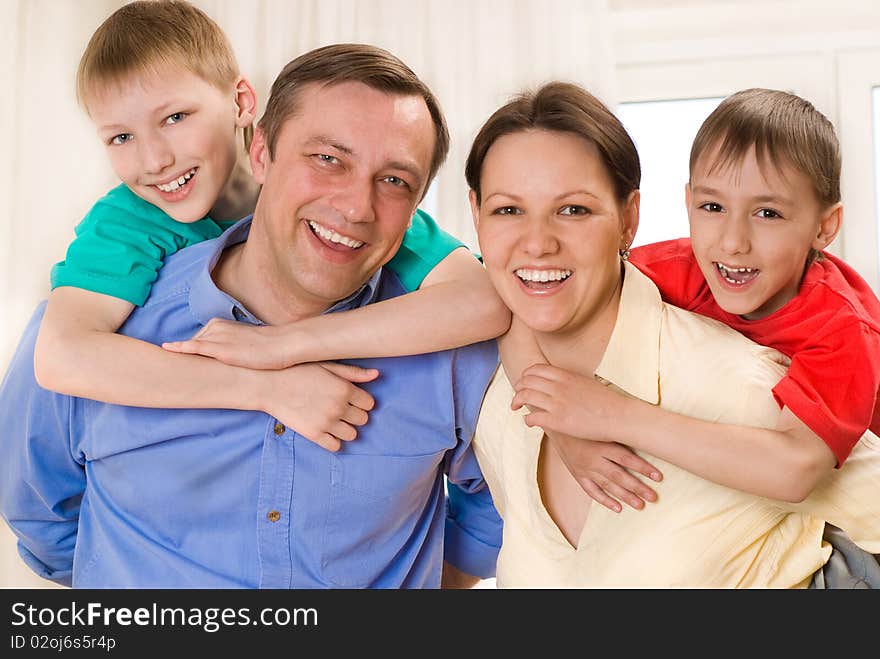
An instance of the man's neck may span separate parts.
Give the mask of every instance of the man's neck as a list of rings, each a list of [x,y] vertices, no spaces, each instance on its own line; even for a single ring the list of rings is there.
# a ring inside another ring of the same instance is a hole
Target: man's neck
[[[277,269],[263,259],[259,258],[259,254],[267,252],[258,248],[259,237],[252,232],[248,240],[225,249],[212,272],[212,278],[217,287],[243,304],[249,312],[268,325],[280,325],[294,322],[323,313],[327,308],[326,304],[304,299],[304,295],[299,295],[289,284],[278,276]]]

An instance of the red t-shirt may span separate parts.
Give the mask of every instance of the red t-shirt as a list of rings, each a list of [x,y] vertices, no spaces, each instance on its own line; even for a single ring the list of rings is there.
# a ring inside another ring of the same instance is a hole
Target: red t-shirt
[[[690,239],[685,238],[638,247],[631,251],[631,261],[653,280],[668,303],[721,321],[757,343],[777,349],[792,360],[786,375],[772,390],[779,407],[785,406],[826,442],[842,465],[867,428],[880,436],[880,302],[866,282],[848,264],[825,252],[825,259],[810,264],[797,295],[779,310],[762,319],[750,321],[726,312],[718,306],[692,252]]]

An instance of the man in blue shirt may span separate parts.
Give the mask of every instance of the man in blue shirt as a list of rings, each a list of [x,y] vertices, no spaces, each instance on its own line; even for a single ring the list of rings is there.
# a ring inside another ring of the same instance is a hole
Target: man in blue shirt
[[[377,403],[355,440],[334,454],[300,436],[265,413],[230,410],[148,409],[112,405],[51,393],[35,384],[32,352],[43,311],[40,306],[28,326],[0,391],[0,511],[18,536],[20,556],[40,576],[77,587],[207,588],[439,587],[442,573],[448,585],[472,584],[477,577],[492,577],[502,528],[470,445],[483,393],[498,363],[494,341],[420,356],[356,362],[379,370],[380,377],[366,386]],[[219,238],[182,250],[167,260],[145,306],[134,311],[119,332],[154,343],[187,339],[213,317],[279,325],[330,311],[355,308],[405,293],[397,276],[381,268],[398,249],[413,209],[436,171],[436,139],[443,125],[413,87],[388,86],[387,77],[366,78],[363,64],[398,67],[390,54],[364,46],[339,46],[312,52],[289,64],[276,82],[251,150],[253,174],[262,187],[256,210]],[[324,61],[340,75],[296,80],[305,71],[320,70]],[[329,240],[331,232],[349,240]]]

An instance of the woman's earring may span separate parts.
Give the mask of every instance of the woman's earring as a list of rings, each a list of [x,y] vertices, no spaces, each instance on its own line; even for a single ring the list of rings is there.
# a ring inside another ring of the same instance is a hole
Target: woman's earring
[[[624,261],[628,261],[630,255],[630,251],[628,246],[625,247],[619,250],[619,254],[621,259]]]

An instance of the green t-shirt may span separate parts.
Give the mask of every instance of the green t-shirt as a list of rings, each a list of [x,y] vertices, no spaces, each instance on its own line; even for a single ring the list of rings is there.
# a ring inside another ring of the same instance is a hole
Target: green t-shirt
[[[188,246],[217,237],[234,222],[215,221],[207,217],[192,223],[177,222],[155,206],[137,196],[122,183],[100,198],[75,229],[76,237],[68,248],[65,259],[52,267],[50,287],[71,286],[116,297],[141,307],[147,298],[166,257]],[[394,271],[408,291],[416,290],[430,271],[452,251],[464,244],[439,228],[427,213],[418,209],[400,247],[387,266]]]

